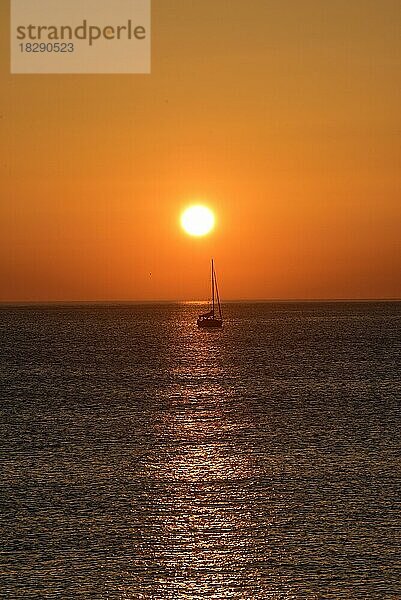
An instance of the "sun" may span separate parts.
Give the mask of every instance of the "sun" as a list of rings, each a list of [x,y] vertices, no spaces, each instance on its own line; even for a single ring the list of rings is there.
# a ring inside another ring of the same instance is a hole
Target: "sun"
[[[186,233],[192,236],[200,237],[208,234],[213,230],[215,223],[215,217],[212,211],[207,207],[203,205],[193,205],[188,208],[182,213],[180,221],[182,227]]]

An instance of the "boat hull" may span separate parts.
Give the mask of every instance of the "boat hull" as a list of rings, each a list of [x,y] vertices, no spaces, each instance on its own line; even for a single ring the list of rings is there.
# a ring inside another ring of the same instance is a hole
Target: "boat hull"
[[[223,321],[219,319],[198,319],[197,322],[198,327],[201,328],[208,329],[212,329],[221,328],[223,324]]]

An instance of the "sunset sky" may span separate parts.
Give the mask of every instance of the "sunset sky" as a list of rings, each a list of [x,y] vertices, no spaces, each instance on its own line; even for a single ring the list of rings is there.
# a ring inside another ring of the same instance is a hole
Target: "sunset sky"
[[[389,0],[152,0],[152,75],[10,75],[8,1],[0,1],[0,301],[206,299],[209,289],[209,259],[214,256],[223,299],[280,299],[401,298],[401,1]],[[201,201],[214,211],[217,225],[211,235],[199,239],[186,235],[178,223],[183,209]]]

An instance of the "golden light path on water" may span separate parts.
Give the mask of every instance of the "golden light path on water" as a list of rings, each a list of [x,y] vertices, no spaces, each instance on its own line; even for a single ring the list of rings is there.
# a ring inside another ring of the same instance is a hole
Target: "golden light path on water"
[[[260,500],[262,469],[249,436],[253,426],[253,418],[246,406],[241,405],[241,392],[231,381],[240,377],[227,362],[223,344],[224,336],[204,335],[194,329],[192,320],[181,322],[180,336],[171,340],[168,345],[174,348],[174,365],[168,390],[161,390],[154,401],[161,409],[155,412],[152,424],[152,438],[158,441],[143,463],[141,475],[149,486],[145,502],[149,517],[141,526],[144,535],[141,561],[156,565],[158,574],[151,587],[152,598],[191,600],[205,598],[292,598],[290,594],[277,596],[272,585],[268,590],[262,581],[271,552],[269,545],[269,527],[275,517],[273,508],[267,521],[265,507],[260,505]],[[271,487],[270,492],[263,488],[263,494],[273,498],[275,492]],[[127,589],[125,598],[137,598]],[[137,590],[142,585],[137,581]]]

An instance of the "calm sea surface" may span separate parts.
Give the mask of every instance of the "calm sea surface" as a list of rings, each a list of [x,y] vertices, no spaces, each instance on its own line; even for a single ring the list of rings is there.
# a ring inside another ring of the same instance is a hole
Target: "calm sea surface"
[[[394,599],[401,599],[400,524],[401,303],[228,304],[224,307],[225,323],[223,331],[198,331],[194,323],[201,306],[192,303],[159,305],[0,307],[0,349],[1,409],[0,439],[1,491],[0,598],[127,599]]]

